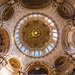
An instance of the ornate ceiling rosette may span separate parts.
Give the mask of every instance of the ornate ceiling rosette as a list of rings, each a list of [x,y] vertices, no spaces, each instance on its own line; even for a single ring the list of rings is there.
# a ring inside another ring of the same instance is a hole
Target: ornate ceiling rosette
[[[20,20],[15,28],[15,36],[14,34],[15,42],[16,44],[19,49],[23,54],[34,57],[40,57],[45,55],[52,51],[55,47],[57,43],[58,39],[58,33],[56,24],[52,21],[53,20],[45,15],[41,14],[37,13],[39,14],[31,14],[24,17]]]

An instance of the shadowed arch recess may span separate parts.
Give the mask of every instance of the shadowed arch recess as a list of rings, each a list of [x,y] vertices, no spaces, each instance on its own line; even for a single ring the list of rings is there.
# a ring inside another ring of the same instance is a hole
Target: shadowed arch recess
[[[8,52],[10,45],[10,40],[9,35],[6,29],[2,28],[0,28],[0,54],[6,54]]]

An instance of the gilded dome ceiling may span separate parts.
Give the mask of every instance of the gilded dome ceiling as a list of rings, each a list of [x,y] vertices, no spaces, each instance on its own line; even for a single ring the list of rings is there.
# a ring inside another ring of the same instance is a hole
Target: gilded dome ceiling
[[[48,17],[44,15],[40,14],[30,14],[32,15],[28,15],[24,17],[24,18],[20,20],[16,27],[15,32],[15,40],[16,44],[21,51],[25,54],[31,56],[37,57],[45,55],[53,50],[56,45],[56,44],[58,40],[58,34],[57,27],[53,21]]]

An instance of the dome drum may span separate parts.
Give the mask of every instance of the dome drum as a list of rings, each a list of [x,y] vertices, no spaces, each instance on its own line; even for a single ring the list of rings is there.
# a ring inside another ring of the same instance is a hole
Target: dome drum
[[[33,14],[25,16],[20,22],[19,21],[15,29],[15,34],[14,32],[15,35],[14,36],[16,45],[17,45],[20,51],[24,54],[28,56],[35,57],[40,57],[45,55],[52,51],[57,43],[58,39],[58,32],[56,24],[49,18],[47,16],[40,14]]]

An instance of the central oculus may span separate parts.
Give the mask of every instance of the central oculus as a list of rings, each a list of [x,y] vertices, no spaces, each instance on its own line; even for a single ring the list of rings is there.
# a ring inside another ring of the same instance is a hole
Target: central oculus
[[[37,38],[41,36],[41,31],[38,29],[36,28],[32,30],[31,35],[35,38]]]

